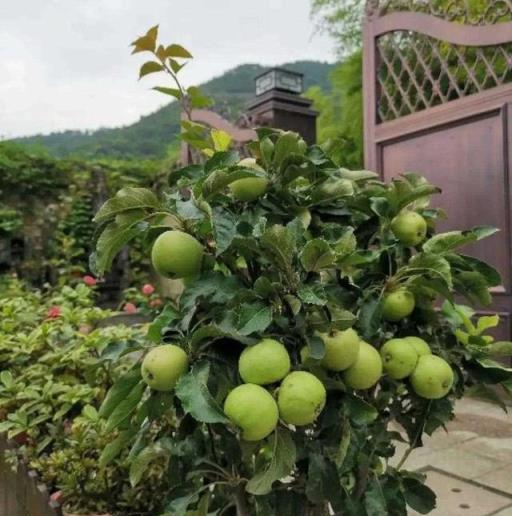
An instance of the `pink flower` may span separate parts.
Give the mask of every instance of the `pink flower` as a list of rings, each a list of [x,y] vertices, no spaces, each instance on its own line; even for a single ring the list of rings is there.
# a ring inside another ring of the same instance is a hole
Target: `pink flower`
[[[52,306],[47,310],[46,317],[49,319],[55,319],[59,318],[62,314],[61,309],[59,306]]]
[[[152,300],[149,302],[149,306],[153,308],[157,307],[162,305],[163,303],[161,299],[157,298],[157,299]]]
[[[91,286],[91,287],[96,285],[97,283],[97,281],[93,276],[89,275],[84,275],[82,279],[86,285]]]
[[[144,284],[141,290],[143,294],[148,296],[152,294],[155,290],[155,288],[153,285],[149,284]]]
[[[51,494],[50,499],[55,502],[60,503],[62,499],[63,495],[62,491],[58,490],[60,491],[55,491],[55,492]]]
[[[132,314],[137,312],[137,308],[133,303],[129,302],[124,305],[123,311],[129,314]]]

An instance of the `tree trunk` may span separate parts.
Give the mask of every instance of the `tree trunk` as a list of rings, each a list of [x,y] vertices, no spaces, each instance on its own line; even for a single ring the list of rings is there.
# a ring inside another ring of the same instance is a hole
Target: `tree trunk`
[[[250,514],[245,495],[245,491],[243,485],[241,484],[236,487],[235,493],[235,503],[237,516],[250,516]]]

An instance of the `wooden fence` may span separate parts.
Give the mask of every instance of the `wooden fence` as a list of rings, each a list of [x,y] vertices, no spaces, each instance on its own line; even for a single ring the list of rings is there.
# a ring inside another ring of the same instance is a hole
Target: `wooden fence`
[[[2,435],[0,438],[0,516],[62,516],[60,505],[56,502],[50,499],[50,494],[45,486],[40,480],[36,472],[28,469],[25,464],[20,464],[15,473],[10,465],[5,460],[5,451],[13,448]]]

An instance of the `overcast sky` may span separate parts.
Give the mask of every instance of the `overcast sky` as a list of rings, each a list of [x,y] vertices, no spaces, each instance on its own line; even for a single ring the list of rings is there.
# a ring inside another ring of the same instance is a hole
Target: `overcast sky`
[[[129,42],[159,22],[162,39],[165,43],[177,42],[188,48],[196,59],[183,71],[186,84],[197,84],[242,63],[280,64],[284,62],[302,59],[334,60],[333,44],[326,36],[315,34],[314,22],[309,18],[310,0],[0,0],[0,134],[3,138],[68,129],[91,129],[129,124],[167,102],[164,97],[149,89],[155,82],[155,76],[137,81],[138,66],[143,58],[130,55]]]

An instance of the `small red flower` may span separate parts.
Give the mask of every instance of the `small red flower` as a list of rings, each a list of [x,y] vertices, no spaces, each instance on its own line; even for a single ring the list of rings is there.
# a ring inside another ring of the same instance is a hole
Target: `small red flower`
[[[137,308],[133,303],[129,302],[125,304],[123,309],[125,313],[132,314],[137,312]]]
[[[153,308],[156,307],[161,306],[163,303],[161,299],[159,298],[152,300],[149,302],[149,306]]]
[[[144,284],[141,290],[143,294],[148,296],[152,294],[155,290],[155,288],[153,285],[149,284]]]
[[[52,306],[47,310],[46,317],[49,319],[55,319],[59,318],[62,314],[61,309],[59,306]]]
[[[89,275],[84,275],[82,279],[86,285],[91,286],[91,287],[96,285],[97,283],[97,281],[93,276]]]
[[[58,490],[60,491],[56,491],[50,495],[50,499],[55,502],[60,503],[63,497],[63,495],[62,491]]]

